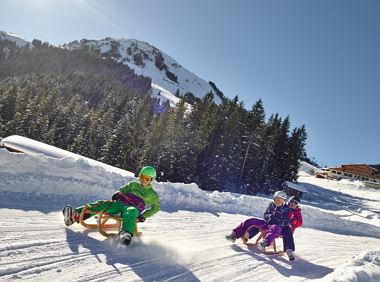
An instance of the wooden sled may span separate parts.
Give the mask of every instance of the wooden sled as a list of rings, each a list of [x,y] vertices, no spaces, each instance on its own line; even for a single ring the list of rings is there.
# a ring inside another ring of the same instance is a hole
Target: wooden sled
[[[93,211],[89,210],[89,206],[86,205],[82,210],[80,216],[79,220],[82,225],[86,228],[97,228],[102,235],[106,237],[114,236],[118,235],[122,224],[122,219],[121,217],[110,214],[105,211]],[[85,215],[94,215],[98,223],[85,223]],[[141,237],[143,232],[139,232],[138,229],[137,222],[134,231],[134,237]]]
[[[244,234],[242,238],[244,244],[249,248],[254,248],[258,250],[257,246],[260,240],[265,236],[267,231],[255,225],[250,225]],[[276,239],[278,238],[282,238],[282,234],[274,240],[270,246],[266,247],[264,251],[260,251],[264,254],[269,255],[276,255],[274,254],[280,255],[284,255],[284,250],[278,250],[276,244]],[[259,235],[255,241],[255,243],[251,243],[247,241],[249,241],[249,231],[254,228],[258,228],[259,230]]]

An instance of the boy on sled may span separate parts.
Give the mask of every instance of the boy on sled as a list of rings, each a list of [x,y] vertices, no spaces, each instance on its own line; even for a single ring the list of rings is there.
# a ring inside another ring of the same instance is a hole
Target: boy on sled
[[[107,211],[107,213],[114,215],[118,214],[121,215],[122,221],[122,225],[119,234],[119,239],[122,244],[127,245],[131,243],[134,233],[136,222],[144,222],[148,218],[152,216],[160,210],[160,202],[158,194],[153,189],[151,184],[156,176],[156,170],[150,166],[144,166],[139,173],[139,182],[133,181],[120,188],[121,189],[112,196],[112,202],[100,200],[74,209],[71,206],[67,205],[63,208],[64,221],[67,227],[76,222],[79,223],[80,215],[84,207],[86,206],[88,210],[96,212]],[[92,216],[91,214],[85,214],[84,220]],[[151,208],[145,211],[145,209],[148,204]]]

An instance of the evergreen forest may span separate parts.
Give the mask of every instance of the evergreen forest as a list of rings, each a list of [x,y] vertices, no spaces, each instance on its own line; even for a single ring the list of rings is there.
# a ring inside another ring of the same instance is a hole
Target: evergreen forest
[[[291,128],[289,117],[280,117],[278,113],[266,115],[261,98],[248,111],[237,95],[232,100],[224,96],[220,104],[215,104],[213,93],[207,93],[200,99],[189,93],[174,107],[149,95],[151,78],[136,75],[132,69],[92,50],[71,50],[55,47],[34,39],[30,46],[17,49],[14,42],[2,40],[0,44],[0,138],[16,134],[30,138],[136,173],[143,165],[152,165],[158,169],[157,181],[197,183],[201,189],[235,192],[244,194],[271,193],[279,188],[285,180],[296,181],[300,160],[307,159],[305,148],[307,134],[304,126]]]

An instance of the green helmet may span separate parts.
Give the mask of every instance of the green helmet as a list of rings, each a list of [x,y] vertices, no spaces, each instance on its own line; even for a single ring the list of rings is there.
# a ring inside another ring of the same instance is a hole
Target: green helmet
[[[145,175],[151,177],[151,178],[155,178],[156,176],[156,172],[155,168],[154,168],[150,166],[145,166],[140,170],[139,175],[139,176],[141,175]]]

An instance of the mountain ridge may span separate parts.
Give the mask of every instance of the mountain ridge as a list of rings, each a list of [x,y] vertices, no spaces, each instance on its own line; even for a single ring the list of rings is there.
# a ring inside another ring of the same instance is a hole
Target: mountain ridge
[[[152,81],[150,94],[153,96],[160,96],[164,100],[169,100],[172,105],[176,103],[180,97],[190,93],[198,98],[202,98],[209,92],[213,92],[215,103],[220,103],[224,96],[212,81],[208,82],[187,69],[180,64],[173,58],[149,43],[135,39],[115,39],[107,37],[102,39],[96,40],[83,39],[70,42],[56,47],[72,50],[83,50],[96,51],[104,58],[110,58],[115,61],[126,65],[132,69],[138,75],[149,77]],[[32,46],[32,43],[15,34],[0,30],[0,40],[7,40],[15,43],[17,48],[24,47],[28,45]],[[165,95],[160,95],[164,89]]]
[[[120,39],[116,40],[107,36],[106,38],[98,40],[93,40],[83,39],[79,41],[73,41],[61,47],[71,49],[86,49],[95,50],[105,57],[110,57],[118,62],[126,64],[136,72],[136,74],[146,76],[151,78],[153,84],[158,85],[174,95],[184,95],[189,92],[201,99],[206,93],[211,92],[215,94],[215,100],[218,104],[220,101],[221,92],[215,91],[214,83],[207,82],[190,71],[185,68],[170,56],[152,45],[146,42],[135,39]]]

